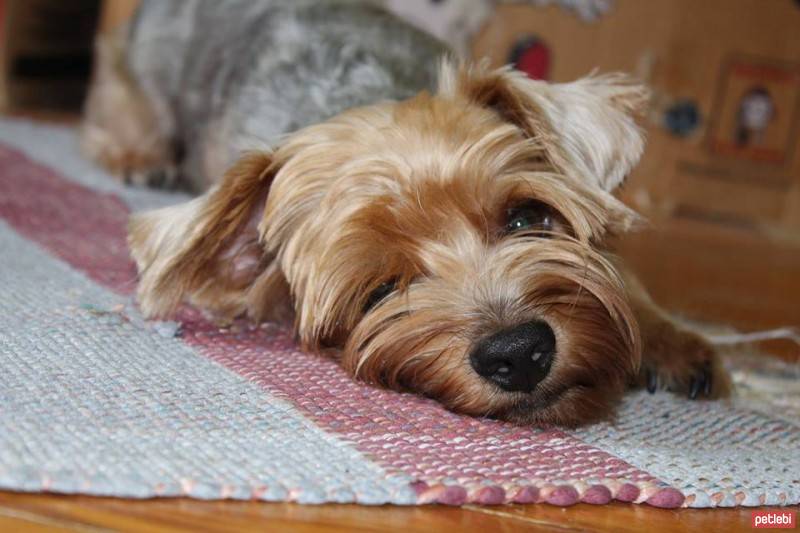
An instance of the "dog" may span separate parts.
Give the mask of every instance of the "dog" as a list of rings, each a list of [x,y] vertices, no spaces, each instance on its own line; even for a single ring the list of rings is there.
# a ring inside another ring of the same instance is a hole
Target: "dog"
[[[125,34],[102,45],[83,127],[83,145],[91,157],[132,181],[149,182],[154,175],[205,193],[188,202],[133,216],[129,229],[129,245],[140,274],[138,300],[146,317],[166,317],[185,301],[221,319],[291,320],[303,348],[332,355],[354,379],[432,397],[457,413],[498,418],[520,424],[578,425],[610,417],[628,386],[670,390],[694,398],[720,398],[730,393],[730,381],[711,344],[674,323],[649,297],[637,280],[605,248],[609,238],[637,226],[638,216],[612,194],[642,155],[644,140],[635,118],[648,101],[646,89],[622,75],[595,75],[564,85],[535,81],[516,71],[448,59],[445,46],[370,3],[350,1],[145,0]]]

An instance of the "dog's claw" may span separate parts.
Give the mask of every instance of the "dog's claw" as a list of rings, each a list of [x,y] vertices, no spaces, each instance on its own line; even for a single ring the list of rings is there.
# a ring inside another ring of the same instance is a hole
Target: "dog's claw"
[[[706,397],[710,397],[712,389],[713,379],[713,373],[710,369],[706,369],[706,377],[705,384],[703,392]]]
[[[658,382],[658,378],[657,373],[647,369],[646,374],[646,379],[647,383],[646,386],[647,390],[650,394],[654,394],[657,389]]]
[[[699,377],[696,376],[692,378],[689,391],[689,399],[696,399],[701,388],[703,388],[704,380],[702,373]]]
[[[702,389],[703,394],[705,397],[709,397],[711,393],[713,377],[713,369],[710,361],[706,361],[703,365],[702,372],[702,380],[703,384]]]

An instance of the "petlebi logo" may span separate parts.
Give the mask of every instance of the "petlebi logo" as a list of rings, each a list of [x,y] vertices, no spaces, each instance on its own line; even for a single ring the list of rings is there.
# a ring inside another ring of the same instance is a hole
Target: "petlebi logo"
[[[796,526],[796,512],[785,510],[771,510],[767,511],[753,511],[751,514],[751,525],[753,528],[766,529],[794,529]]]

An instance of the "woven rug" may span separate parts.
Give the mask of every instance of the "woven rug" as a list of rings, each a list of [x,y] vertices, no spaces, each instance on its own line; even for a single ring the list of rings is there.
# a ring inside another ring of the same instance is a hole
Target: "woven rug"
[[[286,328],[238,323],[222,330],[188,309],[174,322],[144,322],[134,303],[135,271],[125,247],[125,223],[131,211],[181,200],[177,195],[122,187],[80,157],[73,129],[0,120],[0,450],[0,489],[140,497],[167,496],[377,504],[548,502],[557,505],[626,501],[666,507],[800,504],[800,409],[797,367],[751,359],[730,361],[742,394],[729,402],[693,402],[667,394],[630,393],[614,421],[570,431],[553,428],[518,427],[496,421],[457,416],[420,397],[381,390],[353,382],[331,360],[299,351]]]

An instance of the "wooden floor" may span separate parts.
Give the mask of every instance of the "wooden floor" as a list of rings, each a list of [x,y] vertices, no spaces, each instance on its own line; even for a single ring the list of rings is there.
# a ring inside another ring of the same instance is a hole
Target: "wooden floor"
[[[716,324],[726,324],[745,332],[784,327],[800,328],[800,243],[770,240],[756,230],[738,230],[723,226],[679,219],[624,236],[614,245],[615,249],[637,273],[656,301],[669,310],[691,319]],[[792,362],[800,362],[800,346],[787,339],[760,344],[759,348]]]
[[[622,532],[664,532],[697,531],[706,533],[750,530],[751,509],[689,510],[662,510],[639,505],[615,504],[597,507],[581,504],[567,509],[546,505],[449,508],[436,506],[420,507],[369,507],[349,505],[309,506],[247,502],[209,502],[181,499],[165,499],[138,501],[101,498],[0,493],[0,532],[79,531],[136,531],[159,532],[190,531],[290,531],[311,532],[340,531],[401,531],[405,533],[421,531],[464,532],[575,531]]]

